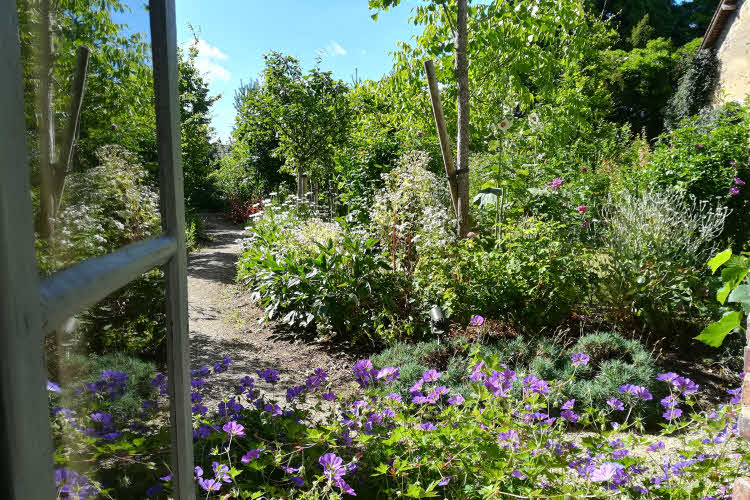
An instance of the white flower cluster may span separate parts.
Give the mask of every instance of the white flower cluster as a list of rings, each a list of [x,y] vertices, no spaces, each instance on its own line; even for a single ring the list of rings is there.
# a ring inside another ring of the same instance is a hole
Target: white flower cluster
[[[400,253],[402,258],[414,258],[407,253],[415,250],[419,253],[438,247],[442,247],[455,238],[455,221],[446,180],[440,179],[427,169],[430,159],[427,153],[419,151],[412,151],[404,155],[397,166],[391,172],[382,175],[385,185],[382,191],[377,194],[371,215],[375,231],[385,246]]]
[[[68,176],[63,206],[54,221],[55,237],[48,249],[62,266],[87,258],[110,252],[128,243],[160,233],[160,220],[158,195],[147,182],[147,172],[135,159],[131,153],[121,147],[112,145],[100,148],[97,153],[100,164],[88,170],[73,173]]]

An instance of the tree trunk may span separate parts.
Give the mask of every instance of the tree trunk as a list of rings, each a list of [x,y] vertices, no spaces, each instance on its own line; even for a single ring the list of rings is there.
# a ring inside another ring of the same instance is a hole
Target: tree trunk
[[[53,220],[55,213],[55,203],[54,198],[55,188],[54,161],[55,141],[52,87],[51,83],[53,66],[53,45],[49,4],[49,0],[42,0],[40,8],[40,51],[38,63],[38,69],[40,77],[40,83],[38,98],[40,118],[39,122],[40,144],[40,209],[39,232],[42,239],[48,240],[53,232]]]
[[[55,205],[54,210],[55,214],[59,211],[66,178],[67,174],[72,170],[72,166],[76,142],[79,130],[80,114],[84,97],[89,58],[89,48],[80,45],[77,52],[76,67],[69,106],[69,117],[64,134],[59,159],[56,166],[54,192]]]
[[[457,142],[457,156],[456,183],[458,204],[457,205],[457,213],[459,237],[465,237],[469,231],[469,94],[467,44],[468,33],[467,22],[467,0],[458,0],[457,29],[455,40],[455,69],[458,93],[457,106],[458,135]]]
[[[304,184],[302,170],[298,166],[297,173],[297,195],[299,202],[301,202],[303,198],[304,193],[303,192],[304,188]]]

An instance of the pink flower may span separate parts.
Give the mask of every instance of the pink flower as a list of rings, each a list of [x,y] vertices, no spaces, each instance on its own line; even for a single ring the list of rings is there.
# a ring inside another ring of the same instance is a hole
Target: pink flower
[[[590,226],[590,222],[588,221],[584,221],[583,223],[583,227],[588,227]]]
[[[466,236],[468,238],[473,238],[477,237],[476,233],[472,232],[468,232]]]
[[[740,178],[735,176],[733,179],[733,180],[737,185],[741,186],[746,184],[746,182]]]
[[[739,194],[740,192],[740,188],[738,187],[731,187],[729,190],[730,195],[735,196]]]
[[[695,146],[699,149],[702,149],[703,148],[703,144],[697,144],[697,146]]]
[[[584,167],[580,170],[584,173],[588,172],[587,171],[587,168],[585,167]]]
[[[551,186],[553,190],[556,190],[562,185],[564,181],[562,179],[558,178],[552,181],[547,183],[547,184]]]
[[[585,214],[587,211],[587,206],[584,205],[580,205],[577,207],[577,211],[581,214]]]

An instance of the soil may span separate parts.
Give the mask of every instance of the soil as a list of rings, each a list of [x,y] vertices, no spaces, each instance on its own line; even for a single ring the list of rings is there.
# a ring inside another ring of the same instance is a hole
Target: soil
[[[273,322],[264,322],[262,309],[251,300],[250,295],[235,284],[235,265],[242,248],[245,227],[233,224],[219,214],[201,214],[204,221],[204,235],[209,241],[188,257],[188,284],[191,368],[211,367],[227,355],[233,360],[226,372],[212,375],[206,379],[203,404],[211,411],[216,409],[219,402],[232,396],[240,379],[249,374],[268,399],[280,401],[286,397],[286,388],[302,384],[315,368],[323,368],[329,376],[329,383],[341,395],[351,392],[356,385],[351,367],[358,358],[353,352],[311,339],[306,335],[297,336]],[[279,370],[279,383],[272,385],[262,380],[255,371],[271,368]]]

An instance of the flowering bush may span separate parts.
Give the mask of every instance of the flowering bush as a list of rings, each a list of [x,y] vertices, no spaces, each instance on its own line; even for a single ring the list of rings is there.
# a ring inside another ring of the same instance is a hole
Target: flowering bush
[[[438,180],[437,176],[427,169],[431,157],[426,152],[412,151],[403,156],[396,167],[387,174],[383,174],[384,187],[375,197],[375,203],[370,214],[377,235],[384,247],[389,249],[395,268],[412,269],[420,253],[427,250],[441,248],[455,238],[453,213],[450,204],[450,196],[445,182]]]
[[[263,305],[267,318],[280,320],[287,325],[301,327],[315,326],[322,337],[340,335],[359,342],[367,337],[378,339],[411,307],[400,295],[404,287],[402,274],[390,270],[387,260],[377,247],[377,240],[349,226],[342,220],[327,223],[316,218],[305,218],[294,211],[271,209],[249,228],[250,235],[238,264],[238,280],[253,291],[253,297]]]
[[[728,209],[698,200],[687,200],[678,193],[649,191],[636,196],[625,191],[609,199],[605,211],[607,226],[602,232],[603,245],[607,256],[603,261],[602,300],[620,310],[622,316],[643,316],[655,327],[679,314],[694,312],[700,307],[705,274],[702,269],[708,257],[715,252],[728,215]]]
[[[313,370],[303,385],[289,386],[285,403],[265,397],[260,386],[279,383],[277,370],[264,370],[239,380],[236,394],[219,404],[217,413],[209,413],[201,403],[205,382],[213,371],[207,367],[192,372],[196,487],[204,498],[280,498],[340,498],[347,495],[373,498],[441,496],[467,498],[510,495],[525,498],[535,496],[605,497],[615,495],[631,498],[726,498],[734,478],[746,472],[750,451],[744,441],[736,438],[737,390],[730,404],[703,409],[694,400],[698,385],[674,373],[659,374],[656,381],[668,395],[659,402],[663,410],[659,436],[639,435],[631,417],[635,408],[655,397],[641,385],[625,384],[619,388],[620,397],[610,399],[605,409],[591,409],[576,399],[560,400],[551,395],[549,383],[532,375],[522,376],[494,361],[476,358],[466,375],[473,388],[467,395],[456,394],[443,383],[443,373],[426,369],[406,398],[398,394],[376,395],[401,376],[393,366],[376,370],[368,359],[356,363],[353,368],[361,391],[343,401],[328,386],[326,372],[320,369]],[[70,422],[55,428],[57,432],[82,434],[95,449],[112,442],[110,456],[130,453],[158,430],[146,431],[136,424],[127,429],[102,412],[88,414],[85,430],[68,410],[56,408],[53,418]],[[75,457],[66,455],[58,472],[62,498],[72,498],[67,490],[104,487],[75,471]],[[169,471],[150,473],[155,480],[146,493],[149,497],[168,494],[171,478]],[[588,356],[576,352],[570,362],[581,368],[591,360]],[[214,365],[213,372],[226,372],[232,360],[225,358]],[[160,374],[153,383],[164,394],[168,381]],[[584,423],[596,431],[579,435],[574,428]],[[161,406],[154,401],[146,405],[144,418]]]

